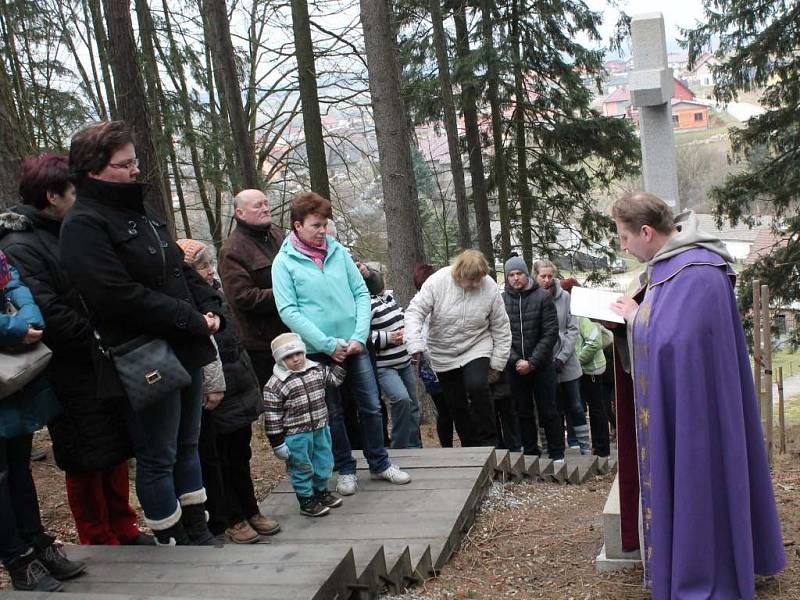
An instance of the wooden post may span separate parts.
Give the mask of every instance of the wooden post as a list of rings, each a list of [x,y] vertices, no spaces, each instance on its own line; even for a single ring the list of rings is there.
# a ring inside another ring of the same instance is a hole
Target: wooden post
[[[772,466],[773,424],[772,383],[771,333],[771,322],[769,309],[770,295],[768,285],[761,285],[762,329],[763,356],[764,362],[764,392],[765,418],[767,422],[766,435],[768,462]]]
[[[784,399],[783,374],[783,366],[778,366],[778,380],[777,385],[778,389],[779,411],[779,426],[780,430],[779,445],[780,453],[784,455],[786,451],[785,438],[785,422]]]
[[[762,367],[761,360],[761,293],[760,280],[757,279],[752,282],[753,288],[753,306],[752,310],[753,322],[753,335],[754,383],[757,396],[758,407],[762,425],[762,432],[766,437],[766,425],[764,419],[764,414],[763,393],[761,383],[761,371]]]

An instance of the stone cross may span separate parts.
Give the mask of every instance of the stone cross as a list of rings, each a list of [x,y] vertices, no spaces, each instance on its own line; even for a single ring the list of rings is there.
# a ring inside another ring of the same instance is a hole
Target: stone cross
[[[648,13],[632,17],[631,25],[634,70],[629,74],[629,87],[632,104],[640,110],[640,140],[642,155],[642,168],[645,191],[655,194],[672,207],[674,212],[679,212],[679,201],[676,156],[674,141],[671,102],[674,92],[673,70],[668,67],[664,20],[661,13]]]

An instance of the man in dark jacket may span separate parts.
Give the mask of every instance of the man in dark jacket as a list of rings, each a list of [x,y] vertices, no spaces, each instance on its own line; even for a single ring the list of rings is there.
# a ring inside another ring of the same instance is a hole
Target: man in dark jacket
[[[272,263],[284,239],[284,234],[272,221],[268,200],[260,190],[248,189],[240,192],[234,199],[236,228],[220,249],[219,262],[219,271],[223,286],[242,335],[242,342],[251,359],[261,388],[272,375],[274,363],[269,347],[273,338],[288,330],[279,317],[272,291]]]
[[[539,455],[536,415],[537,411],[545,429],[550,459],[564,460],[564,441],[560,418],[556,402],[556,374],[552,359],[552,352],[558,337],[558,323],[556,310],[551,296],[530,277],[529,270],[521,257],[512,257],[505,264],[506,287],[503,296],[510,323],[512,335],[512,345],[507,367],[507,371],[512,397],[515,402],[520,423],[521,440],[525,454]]]

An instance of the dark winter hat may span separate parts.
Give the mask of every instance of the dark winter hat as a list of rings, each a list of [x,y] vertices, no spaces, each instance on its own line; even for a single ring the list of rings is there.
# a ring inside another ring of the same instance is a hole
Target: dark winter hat
[[[506,261],[504,267],[504,271],[506,278],[511,271],[517,270],[523,272],[526,276],[530,277],[530,273],[528,268],[525,262],[521,257],[517,256],[513,256]]]
[[[382,275],[378,271],[370,269],[369,276],[365,280],[366,285],[370,294],[373,295],[378,295],[383,291],[384,287],[384,281]]]

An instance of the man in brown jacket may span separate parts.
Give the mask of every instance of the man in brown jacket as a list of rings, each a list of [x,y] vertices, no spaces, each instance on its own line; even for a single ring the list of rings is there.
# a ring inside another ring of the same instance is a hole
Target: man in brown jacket
[[[261,387],[263,387],[272,374],[274,363],[270,349],[271,341],[278,335],[288,331],[279,316],[273,296],[271,270],[273,261],[279,250],[284,239],[284,234],[277,226],[273,225],[268,200],[260,190],[247,189],[240,192],[233,200],[237,226],[230,236],[222,245],[219,256],[219,271],[224,291],[238,323],[243,343],[251,358]]]

